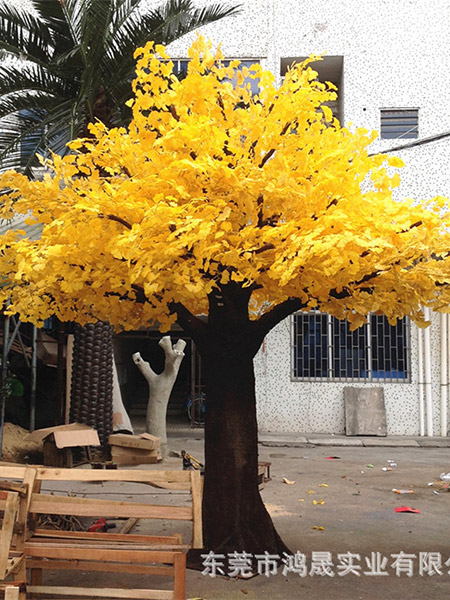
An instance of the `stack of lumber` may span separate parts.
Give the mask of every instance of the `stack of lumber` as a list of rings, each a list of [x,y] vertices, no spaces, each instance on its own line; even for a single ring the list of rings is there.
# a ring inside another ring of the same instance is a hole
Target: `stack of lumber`
[[[137,435],[119,434],[112,434],[109,438],[109,443],[111,447],[111,452],[112,460],[119,465],[156,464],[160,459],[160,438],[147,433]]]

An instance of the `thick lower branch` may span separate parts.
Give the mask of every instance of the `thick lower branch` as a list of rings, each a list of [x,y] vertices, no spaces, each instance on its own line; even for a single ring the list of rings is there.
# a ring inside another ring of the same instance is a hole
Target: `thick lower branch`
[[[307,305],[298,298],[288,298],[287,300],[279,304],[263,315],[260,318],[255,324],[255,329],[256,327],[261,342],[271,329],[294,312],[301,310]]]
[[[170,311],[177,314],[177,322],[188,335],[192,337],[197,344],[201,343],[206,335],[207,326],[206,322],[202,320],[190,312],[182,303],[176,302],[170,302],[169,307]]]

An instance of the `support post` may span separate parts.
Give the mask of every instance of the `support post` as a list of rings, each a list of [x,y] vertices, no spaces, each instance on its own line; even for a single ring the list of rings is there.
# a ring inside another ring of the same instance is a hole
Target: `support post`
[[[3,347],[1,368],[0,389],[0,458],[1,458],[3,446],[3,439],[6,403],[6,391],[8,368],[7,364],[8,354],[8,341],[9,335],[10,317],[7,316],[3,316]]]
[[[37,377],[37,329],[34,324],[32,327],[32,345],[31,368],[31,380],[30,403],[30,411],[29,428],[30,432],[33,432],[35,428],[36,406]]]

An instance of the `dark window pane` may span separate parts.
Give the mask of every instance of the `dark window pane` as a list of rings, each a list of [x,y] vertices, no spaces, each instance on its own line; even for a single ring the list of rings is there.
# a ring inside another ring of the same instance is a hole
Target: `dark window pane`
[[[333,376],[337,378],[361,378],[367,376],[367,326],[365,325],[352,332],[349,325],[348,321],[332,318],[332,325],[333,367]]]
[[[385,316],[378,315],[370,315],[371,329],[372,361],[372,377],[375,379],[404,379],[408,378],[408,372],[407,351],[408,347],[407,330],[407,319],[398,320],[395,326],[390,326]]]
[[[294,376],[301,378],[322,378],[328,376],[327,341],[327,321],[328,319],[326,314],[305,314],[302,313],[294,315]]]

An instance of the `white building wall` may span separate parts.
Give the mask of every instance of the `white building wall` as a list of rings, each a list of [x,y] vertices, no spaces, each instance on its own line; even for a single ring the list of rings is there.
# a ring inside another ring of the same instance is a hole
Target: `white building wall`
[[[337,3],[324,0],[241,0],[242,13],[207,27],[201,31],[216,45],[221,43],[225,57],[257,58],[280,79],[280,58],[326,53],[331,56],[343,56],[343,121],[372,130],[379,128],[380,108],[419,108],[419,137],[423,138],[450,131],[450,102],[447,97],[450,86],[450,0],[373,0],[369,2],[358,0],[343,0]],[[286,319],[268,336],[255,361],[260,430],[340,433],[344,432],[343,388],[348,385],[362,386],[371,384],[300,382],[291,381],[290,319]],[[407,164],[402,171],[402,183],[395,197],[431,198],[435,195],[450,196],[450,138],[396,152]],[[410,435],[419,433],[419,405],[417,329],[411,326],[411,383],[384,384],[388,433]],[[440,349],[439,317],[434,315],[432,327],[432,378],[434,434],[439,435],[440,377]],[[185,57],[194,34],[169,47],[173,56],[179,58]],[[373,144],[374,152],[397,146],[402,140],[380,140]]]

